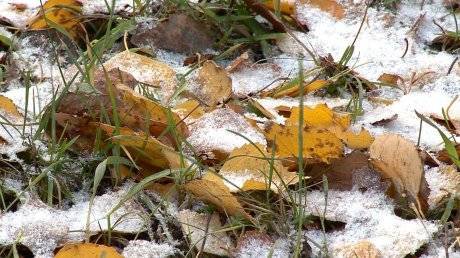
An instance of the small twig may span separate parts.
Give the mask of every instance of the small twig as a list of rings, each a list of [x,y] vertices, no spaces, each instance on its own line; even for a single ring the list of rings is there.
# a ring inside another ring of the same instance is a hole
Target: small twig
[[[451,72],[456,62],[458,61],[459,57],[456,57],[451,64],[446,75],[449,75]]]
[[[402,54],[401,58],[404,58],[408,51],[409,47],[409,43],[407,38],[404,38],[405,44],[405,49],[403,55]]]

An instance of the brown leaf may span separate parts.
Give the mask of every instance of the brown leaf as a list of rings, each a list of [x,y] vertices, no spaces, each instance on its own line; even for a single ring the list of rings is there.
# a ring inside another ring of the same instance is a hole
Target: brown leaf
[[[323,179],[323,175],[327,175],[329,189],[346,190],[350,190],[354,187],[356,172],[359,170],[369,168],[369,163],[367,155],[360,151],[354,151],[346,156],[346,157],[332,161],[331,164],[326,165],[324,164],[315,164],[312,168],[307,174],[313,182],[321,182]]]
[[[335,0],[303,0],[300,2],[305,3],[307,3],[324,11],[327,12],[337,19],[343,19],[345,16],[345,12],[344,7]]]
[[[146,24],[138,28],[136,32],[131,39],[132,44],[138,47],[145,47],[150,48],[153,46],[159,48],[181,53],[190,54],[197,52],[202,52],[212,47],[214,40],[213,34],[207,25],[194,19],[186,14],[177,13],[169,16],[167,19],[152,27],[151,24]]]
[[[386,134],[376,138],[370,147],[370,156],[372,164],[376,170],[382,174],[382,178],[391,181],[396,191],[400,197],[408,196],[410,201],[422,212],[426,212],[428,208],[427,199],[422,196],[426,183],[424,175],[423,163],[414,144],[411,142],[398,135],[392,134]]]
[[[198,73],[197,81],[198,85],[197,86],[192,93],[196,95],[200,100],[210,107],[214,107],[218,104],[222,103],[227,100],[231,96],[232,92],[232,81],[227,72],[222,68],[212,61],[209,60],[204,62]]]
[[[244,211],[244,209],[235,196],[233,196],[229,189],[225,184],[221,177],[218,176],[211,172],[209,172],[202,178],[193,180],[185,184],[185,189],[190,192],[194,195],[199,199],[206,202],[213,204],[217,207],[222,211],[232,216],[239,215],[251,220],[253,219],[249,214]]]
[[[404,80],[401,76],[394,74],[383,73],[383,74],[379,76],[378,80],[383,83],[391,85],[398,85],[399,82],[403,82]]]
[[[336,256],[340,257],[345,258],[379,258],[383,257],[382,254],[379,249],[377,249],[375,245],[365,239],[354,244],[348,245],[341,247],[338,248]]]
[[[453,162],[450,157],[446,149],[443,149],[436,154],[436,158],[440,161],[446,164],[452,165],[453,163]],[[460,144],[456,144],[455,147],[457,154],[459,154],[460,156]]]
[[[219,173],[224,179],[228,180],[227,186],[229,187],[231,192],[236,192],[240,190],[266,190],[270,189],[277,193],[286,189],[286,186],[297,183],[299,180],[298,176],[294,173],[290,172],[283,166],[279,160],[275,160],[271,161],[271,155],[265,150],[265,146],[258,144],[255,145],[247,144],[239,148],[234,149],[230,155],[229,158],[224,164]],[[268,181],[270,177],[272,181]]]

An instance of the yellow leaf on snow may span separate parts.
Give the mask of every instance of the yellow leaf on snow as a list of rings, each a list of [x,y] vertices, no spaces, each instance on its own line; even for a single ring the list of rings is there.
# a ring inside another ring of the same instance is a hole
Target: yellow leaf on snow
[[[16,118],[22,117],[22,115],[18,110],[16,106],[11,99],[8,98],[4,96],[0,95],[0,111],[2,111],[6,113],[6,115],[13,117],[18,117]]]
[[[107,61],[104,65],[105,69],[109,71],[116,68],[131,75],[139,82],[168,91],[174,90],[177,84],[176,79],[176,73],[171,67],[166,64],[143,55],[142,55],[126,50],[116,55]]]
[[[283,166],[279,160],[273,160],[273,165],[271,165],[271,155],[266,151],[264,146],[260,144],[253,145],[251,144],[246,144],[241,147],[234,149],[231,153],[228,160],[224,164],[219,173],[224,179],[225,177],[224,183],[229,187],[231,192],[236,192],[240,190],[265,190],[270,189],[275,192],[279,192],[285,189],[285,186],[297,183],[299,179],[295,173],[290,172]],[[271,177],[271,182],[269,182],[269,177]],[[227,180],[232,183],[226,183]]]
[[[229,256],[229,251],[233,246],[230,238],[223,227],[222,227],[218,213],[208,214],[202,214],[189,210],[181,210],[178,215],[178,219],[181,224],[182,230],[185,236],[187,236],[190,240],[191,245],[198,249],[199,251],[220,256]]]
[[[393,184],[397,193],[401,196],[409,195],[411,201],[424,212],[428,207],[427,200],[422,195],[425,182],[423,163],[415,145],[411,142],[396,134],[387,134],[376,137],[376,138],[370,147],[370,158],[373,165],[382,175],[384,179],[390,180]]]
[[[227,71],[219,66],[214,62],[210,60],[204,62],[202,66],[198,72],[197,82],[198,84],[192,93],[195,94],[202,101],[208,106],[213,107],[229,99],[232,93],[232,81]]]
[[[190,192],[194,195],[199,199],[206,202],[213,204],[217,207],[222,211],[230,215],[240,215],[252,221],[252,217],[244,211],[244,209],[235,196],[231,193],[229,189],[225,184],[222,178],[218,176],[211,172],[209,172],[200,179],[196,179],[189,182],[185,184],[185,189]]]
[[[117,252],[115,248],[107,246],[90,243],[81,243],[77,244],[72,244],[66,245],[58,251],[54,258],[97,258],[101,257],[110,258],[123,258],[123,256]]]
[[[81,5],[80,1],[74,0],[48,0],[43,6],[38,15],[32,19],[29,23],[30,29],[43,29],[47,28],[56,26],[61,29],[67,31],[72,38],[76,39],[80,30],[79,26],[80,21],[78,17],[81,11]]]
[[[289,15],[294,14],[295,10],[295,0],[282,0],[280,1],[279,2],[279,7],[278,7],[281,13]],[[263,3],[271,10],[275,10],[277,9],[276,5],[277,1],[270,0]]]
[[[322,10],[323,11],[327,12],[337,19],[341,19],[345,17],[345,12],[344,7],[335,0],[301,0],[301,2],[306,3],[307,3]]]

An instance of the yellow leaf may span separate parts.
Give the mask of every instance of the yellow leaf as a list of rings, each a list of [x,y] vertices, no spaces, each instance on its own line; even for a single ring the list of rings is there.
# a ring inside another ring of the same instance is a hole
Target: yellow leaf
[[[279,1],[279,9],[281,13],[289,15],[293,14],[295,11],[295,0],[283,0]],[[270,0],[263,3],[271,10],[276,10],[277,8],[276,9],[277,0],[273,1],[274,0]]]
[[[323,11],[327,12],[337,19],[341,19],[345,17],[345,12],[344,7],[335,0],[302,0],[303,3],[307,3],[322,10]]]
[[[104,66],[107,71],[117,68],[124,72],[130,74],[139,82],[168,91],[174,90],[177,84],[175,71],[170,66],[166,64],[143,55],[142,55],[126,50],[116,55],[107,61]]]
[[[184,102],[176,106],[175,105],[174,111],[183,119],[187,117],[188,118],[195,120],[199,118],[205,114],[205,111],[198,101],[194,100],[188,100]]]
[[[79,17],[81,10],[81,3],[76,0],[48,0],[43,6],[38,15],[32,19],[29,23],[29,27],[32,29],[43,29],[55,26],[56,25],[68,32],[72,38],[76,39],[80,30],[80,21]]]
[[[313,129],[302,130],[303,140],[302,150],[304,159],[310,159],[317,161],[328,163],[333,159],[341,157],[343,153],[343,145],[339,138],[334,134],[324,129]],[[297,125],[283,126],[277,124],[273,124],[266,133],[266,137],[275,144],[276,152],[276,156],[283,158],[297,158],[299,150],[299,133]]]
[[[279,160],[274,160],[271,166],[271,155],[266,151],[264,146],[260,144],[253,145],[251,144],[246,144],[241,147],[234,149],[231,153],[228,160],[224,164],[220,171],[220,175],[231,183],[226,183],[232,192],[236,192],[240,189],[245,190],[266,190],[270,189],[276,192],[280,192],[288,185],[297,183],[299,179],[295,173],[290,172],[283,166]],[[269,182],[269,177],[271,177],[271,182]]]
[[[0,111],[4,111],[7,115],[14,117],[22,117],[22,115],[18,110],[16,106],[13,102],[13,101],[8,98],[4,96],[0,95]]]
[[[118,253],[115,248],[107,246],[90,243],[82,243],[78,244],[72,244],[66,245],[62,248],[59,251],[55,256],[55,258],[98,258],[102,257],[109,258],[123,258],[123,256]]]
[[[348,147],[352,149],[364,149],[369,148],[372,143],[374,139],[368,131],[363,128],[362,127],[360,132],[356,134],[350,130],[343,132],[339,137],[345,144]]]
[[[294,86],[286,89],[280,89],[282,90],[276,89],[272,90],[271,94],[273,98],[279,98],[288,96],[291,97],[298,97],[300,94],[300,88],[298,84]],[[304,93],[307,94],[314,92],[325,87],[329,85],[329,81],[325,80],[316,80],[304,86]]]
[[[303,112],[303,124],[308,128],[315,128],[320,129],[327,128],[333,125],[334,119],[334,114],[331,109],[330,109],[324,104],[319,104],[312,108],[307,106],[304,107]],[[299,125],[300,108],[295,107],[291,109],[291,114],[289,118],[286,122],[287,125]]]
[[[203,201],[208,202],[213,204],[221,210],[230,215],[240,215],[252,221],[252,217],[244,211],[244,209],[235,196],[231,193],[229,189],[225,184],[221,177],[216,175],[209,171],[203,178],[193,180],[185,184],[185,189],[195,195],[199,199]]]
[[[387,134],[376,137],[369,150],[371,161],[376,170],[380,172],[383,178],[391,181],[395,189],[400,196],[404,196],[408,195],[411,201],[422,211],[426,211],[428,207],[427,201],[422,196],[423,189],[425,181],[423,163],[415,145],[411,142],[396,134]]]
[[[382,253],[377,249],[375,245],[365,239],[354,244],[346,245],[338,248],[336,256],[344,258],[378,258],[382,257]]]
[[[181,165],[180,156],[170,147],[165,145],[153,137],[140,133],[135,132],[128,128],[123,127],[119,129],[119,134],[109,139],[113,142],[115,142],[125,147],[129,151],[129,155],[139,166],[146,168],[162,169],[175,168],[179,168]],[[109,125],[97,123],[90,123],[95,125],[111,137],[115,131],[115,127]]]

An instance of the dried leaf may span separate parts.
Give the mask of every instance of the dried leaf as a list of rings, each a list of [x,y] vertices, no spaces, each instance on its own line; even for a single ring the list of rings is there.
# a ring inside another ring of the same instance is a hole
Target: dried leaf
[[[426,183],[424,175],[423,163],[414,144],[411,142],[398,135],[392,134],[386,134],[376,138],[370,147],[370,158],[373,165],[382,175],[383,178],[391,181],[397,192],[401,197],[408,195],[411,201],[423,212],[427,211],[428,207],[427,200],[422,196],[423,188]]]
[[[135,46],[151,48],[153,46],[159,48],[181,53],[190,54],[203,51],[211,48],[214,42],[213,34],[207,25],[194,19],[186,14],[179,13],[170,15],[167,19],[154,26],[148,23],[143,26],[139,26],[135,34],[132,36],[131,41]]]
[[[442,125],[448,129],[448,131],[456,135],[460,135],[460,121],[457,117],[457,119],[451,117],[445,118],[442,115],[438,114],[431,114],[430,117],[431,118],[436,122]]]
[[[198,72],[197,82],[198,84],[196,88],[197,89],[193,89],[193,93],[202,101],[208,106],[213,107],[220,103],[222,103],[230,97],[232,93],[232,81],[227,72],[222,68],[212,61],[209,60],[204,62],[202,66]]]
[[[348,148],[355,149],[364,149],[369,148],[372,143],[374,139],[370,133],[366,130],[363,128],[361,128],[361,131],[357,134],[350,130],[335,133],[345,144]]]
[[[188,100],[184,102],[176,106],[175,105],[174,111],[183,119],[189,118],[190,120],[194,120],[198,119],[205,114],[205,111],[198,101],[194,100]]]
[[[80,31],[81,32],[79,15],[81,11],[81,5],[80,1],[74,0],[48,0],[43,6],[38,15],[32,19],[29,23],[29,28],[34,30],[47,28],[54,27],[67,31],[72,38],[77,39]]]
[[[105,69],[109,71],[116,68],[131,75],[139,82],[153,86],[168,91],[173,91],[177,85],[175,71],[168,65],[148,57],[127,50],[117,54],[105,63],[104,64]]]
[[[278,7],[281,13],[285,14],[290,15],[294,14],[295,10],[295,0],[283,0],[279,1],[279,7]],[[263,3],[270,9],[273,10],[277,10],[277,1],[269,0]]]
[[[383,83],[391,85],[398,85],[398,82],[403,82],[404,80],[401,76],[394,74],[383,73],[383,74],[379,76],[378,80]]]
[[[231,240],[221,224],[219,216],[217,213],[209,214],[202,214],[189,210],[181,210],[178,215],[178,219],[181,224],[183,234],[189,237],[191,245],[198,249],[199,251],[220,256],[229,256],[228,250],[233,247]],[[203,247],[203,241],[205,242]]]
[[[13,102],[13,101],[8,98],[4,96],[0,95],[0,111],[5,112],[6,115],[13,117],[18,118],[22,117],[22,115],[18,110],[16,106]]]
[[[79,257],[90,258],[94,257],[94,258],[98,257],[113,258],[123,258],[123,256],[118,253],[115,248],[107,246],[90,243],[82,243],[78,244],[72,244],[66,245],[58,251],[54,258],[72,258]]]
[[[343,19],[345,16],[345,12],[344,7],[335,0],[303,0],[300,2],[307,3],[322,10],[323,11],[327,12],[337,19]]]
[[[348,258],[381,258],[382,256],[381,252],[375,247],[375,245],[370,242],[366,240],[364,240],[354,244],[343,246],[344,247],[339,247],[337,251],[337,257]]]
[[[288,96],[291,97],[298,97],[300,94],[300,88],[298,84],[294,86],[286,89],[275,89],[273,90],[269,93],[268,94],[274,98],[279,98]],[[330,82],[326,80],[316,80],[304,86],[304,93],[307,94],[312,93],[320,89],[324,88],[328,86]]]
[[[453,164],[453,163],[452,159],[451,159],[449,154],[446,149],[443,149],[436,154],[436,158],[440,161],[446,164],[450,164],[449,165]],[[457,153],[460,154],[460,144],[456,144],[455,147]]]
[[[222,211],[230,215],[240,215],[246,218],[251,220],[253,218],[247,213],[246,213],[236,197],[232,195],[229,189],[225,184],[222,178],[216,175],[209,171],[203,178],[193,180],[185,184],[185,189],[195,195],[199,199],[206,202],[213,204],[217,207]]]
[[[266,190],[270,189],[276,192],[283,191],[289,185],[297,183],[299,179],[295,173],[290,172],[283,166],[279,160],[271,160],[271,155],[265,150],[265,146],[258,144],[255,146],[251,144],[247,144],[239,148],[233,150],[228,159],[224,164],[219,173],[225,180],[226,185],[229,187],[231,192],[236,192],[240,190]]]

